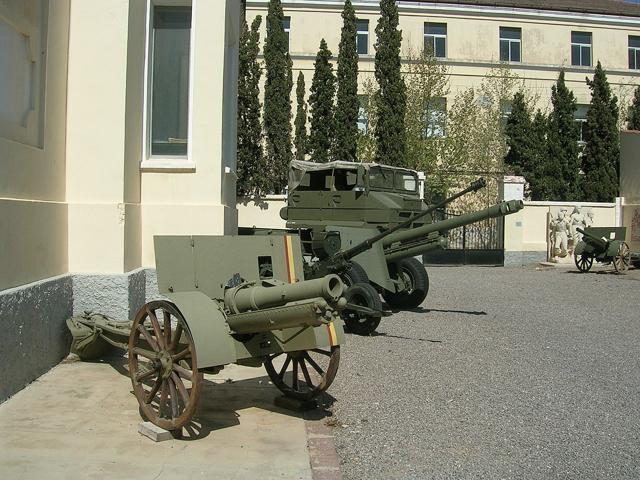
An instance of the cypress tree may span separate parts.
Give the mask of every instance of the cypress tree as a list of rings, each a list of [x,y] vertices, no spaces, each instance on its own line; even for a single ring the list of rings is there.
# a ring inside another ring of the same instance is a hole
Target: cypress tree
[[[549,194],[553,200],[578,200],[580,196],[579,185],[578,187],[580,165],[578,144],[579,134],[578,126],[575,121],[574,117],[577,106],[577,102],[572,92],[566,87],[564,70],[559,75],[557,82],[552,88],[552,93],[551,97],[552,107],[548,125],[548,158],[554,165],[551,178],[547,179]]]
[[[305,100],[305,84],[303,72],[299,72],[297,80],[296,96],[297,98],[297,108],[295,122],[295,137],[294,142],[296,151],[295,156],[296,160],[305,160],[306,154],[308,151],[308,140],[306,122],[307,124],[307,108]]]
[[[262,130],[260,119],[259,83],[261,75],[261,69],[257,59],[259,48],[259,29],[261,22],[261,16],[257,16],[252,23],[250,32],[245,21],[242,21],[239,51],[238,103],[237,112],[238,122],[237,145],[237,194],[241,196],[255,194],[266,193],[268,179],[264,177],[266,171],[262,147]]]
[[[359,104],[357,93],[358,89],[357,78],[358,74],[357,33],[355,12],[350,0],[346,0],[342,14],[343,21],[337,66],[337,96],[335,117],[336,129],[335,135],[336,139],[335,154],[336,160],[355,161],[356,157],[358,127],[357,127]]]
[[[633,101],[627,112],[627,129],[632,130],[640,130],[640,85],[635,89]]]
[[[381,14],[376,27],[377,40],[375,46],[375,76],[379,86],[379,95],[377,95],[377,124],[375,132],[377,149],[376,154],[376,161],[397,166],[405,166],[405,155],[406,143],[404,122],[406,105],[405,85],[400,70],[400,49],[402,37],[402,32],[398,30],[398,9],[395,0],[380,0],[380,6]]]
[[[311,160],[315,162],[327,162],[332,158],[331,154],[335,139],[334,134],[334,109],[335,79],[330,61],[331,54],[324,39],[322,38],[314,66],[315,68],[309,100],[311,119],[311,127],[309,139],[309,148],[311,155]]]
[[[531,116],[524,99],[523,92],[517,92],[514,96],[512,103],[512,109],[507,121],[505,128],[509,150],[504,160],[505,165],[516,175],[528,177],[530,172],[532,162],[533,148],[531,134],[532,127]]]
[[[266,139],[266,154],[268,169],[271,176],[271,190],[276,193],[282,192],[287,184],[287,177],[288,167],[292,157],[291,126],[291,101],[290,97],[293,84],[292,77],[292,62],[288,52],[288,42],[283,26],[284,16],[280,0],[270,0],[266,22],[267,30],[267,35],[264,48],[264,57],[266,74],[264,98],[264,128]]]
[[[556,167],[553,160],[548,153],[547,142],[548,120],[540,110],[538,109],[531,122],[531,156],[527,179],[529,186],[529,192],[532,200],[553,200],[557,182],[555,177],[557,174]]]
[[[620,151],[619,142],[619,131],[617,126],[619,110],[616,96],[612,94],[606,75],[599,61],[595,70],[593,80],[586,79],[592,95],[590,106],[587,116],[586,129],[586,145],[582,159],[582,167],[584,174],[582,185],[584,200],[600,202],[611,202],[617,194],[618,188],[619,155]]]

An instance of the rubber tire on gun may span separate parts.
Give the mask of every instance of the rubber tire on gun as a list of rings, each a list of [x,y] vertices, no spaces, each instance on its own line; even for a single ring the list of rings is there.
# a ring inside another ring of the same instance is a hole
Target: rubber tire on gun
[[[382,304],[379,296],[376,290],[369,283],[357,283],[347,288],[344,295],[348,303],[367,307],[378,311],[382,311]],[[380,316],[371,316],[353,310],[345,309],[341,315],[349,332],[359,335],[367,336],[374,332],[381,320]]]
[[[385,300],[391,308],[406,309],[416,308],[420,306],[427,296],[429,288],[429,280],[427,272],[423,264],[415,258],[411,257],[397,261],[395,264],[398,276],[404,276],[411,286],[408,290],[397,292],[384,292],[383,296]]]

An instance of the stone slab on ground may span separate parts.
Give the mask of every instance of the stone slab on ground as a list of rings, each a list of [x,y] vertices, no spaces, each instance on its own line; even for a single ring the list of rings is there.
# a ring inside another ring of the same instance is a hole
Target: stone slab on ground
[[[138,426],[138,432],[142,435],[156,442],[160,442],[168,440],[172,440],[173,436],[171,432],[160,427],[148,421],[144,421],[146,422],[141,422]]]
[[[262,369],[234,366],[216,376],[205,376],[198,411],[192,424],[184,430],[184,438],[155,443],[140,435],[137,427],[141,420],[126,369],[126,359],[118,357],[105,362],[63,362],[0,406],[0,478],[45,478],[49,480],[75,478],[134,478],[138,479],[223,478],[227,480],[255,478],[266,479],[312,479],[304,419],[299,415],[274,406],[273,401],[280,392],[270,384]]]

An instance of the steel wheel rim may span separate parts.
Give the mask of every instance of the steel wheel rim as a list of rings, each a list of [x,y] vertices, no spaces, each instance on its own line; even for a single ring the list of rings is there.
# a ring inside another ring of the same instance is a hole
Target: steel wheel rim
[[[197,359],[193,340],[182,315],[172,303],[164,301],[153,301],[142,307],[134,320],[129,340],[129,370],[134,392],[139,403],[142,414],[153,423],[167,430],[177,430],[189,422],[195,411],[201,390],[202,376],[197,370]]]
[[[630,262],[630,250],[626,242],[622,242],[619,247],[618,254],[614,259],[614,266],[617,272],[623,272],[627,270],[629,266]]]
[[[589,256],[583,254],[578,257],[575,257],[575,263],[578,269],[582,272],[588,272],[592,266],[593,262],[593,258]]]
[[[273,361],[284,353],[273,354],[265,359],[265,368],[272,382],[285,396],[302,400],[311,400],[327,390],[335,378],[338,369],[340,357],[340,346],[334,346],[329,349],[321,348],[286,353],[286,358],[283,366],[278,369],[273,365]],[[290,382],[287,378],[289,365],[293,366]],[[326,362],[318,361],[324,357],[328,358]]]

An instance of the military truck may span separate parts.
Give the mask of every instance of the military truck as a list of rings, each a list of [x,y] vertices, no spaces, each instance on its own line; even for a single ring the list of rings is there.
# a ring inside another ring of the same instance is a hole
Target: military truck
[[[349,303],[342,316],[351,332],[369,335],[376,328],[380,320],[382,307],[378,294],[394,309],[410,309],[419,306],[427,296],[429,288],[429,278],[423,263],[414,257],[436,248],[446,246],[446,234],[449,229],[484,219],[507,215],[522,208],[522,201],[503,202],[481,211],[438,222],[435,214],[448,203],[485,185],[482,179],[472,183],[469,187],[438,203],[430,205],[421,198],[417,171],[378,164],[343,162],[339,161],[322,164],[294,160],[289,171],[289,188],[287,204],[279,213],[287,222],[287,230],[240,229],[241,234],[278,234],[298,232],[305,257],[305,278],[317,278],[333,272],[339,275],[347,286],[345,296]]]

